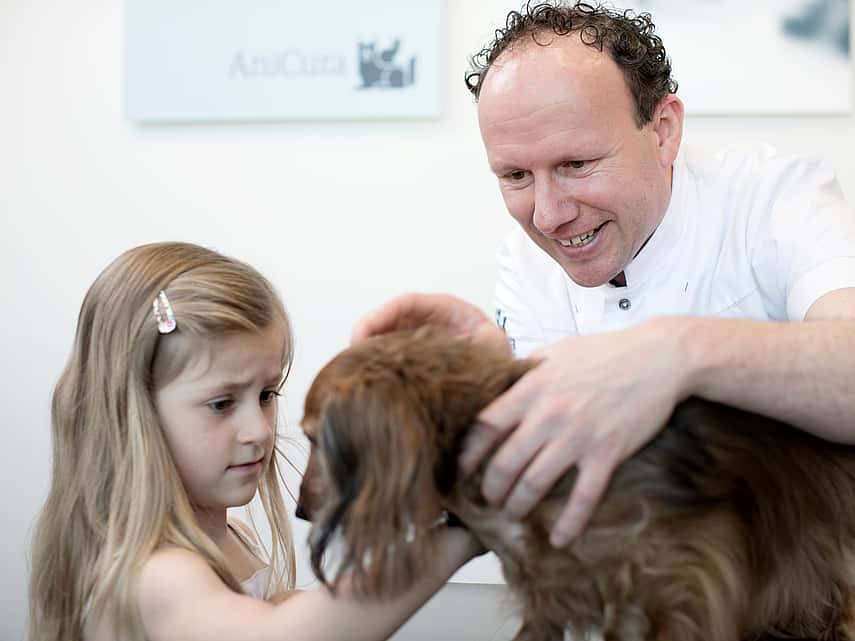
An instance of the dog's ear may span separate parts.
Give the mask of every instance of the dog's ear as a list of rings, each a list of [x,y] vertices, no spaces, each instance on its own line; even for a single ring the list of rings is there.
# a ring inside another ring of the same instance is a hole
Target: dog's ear
[[[486,351],[480,346],[462,342],[454,345],[443,358],[447,362],[457,358],[461,363],[453,376],[446,373],[441,402],[435,403],[436,412],[432,419],[439,428],[439,455],[435,472],[435,483],[441,495],[448,495],[457,481],[459,472],[458,460],[468,431],[475,422],[480,411],[508,389],[538,363],[533,360],[513,360],[508,353],[496,350]],[[461,346],[465,348],[459,351],[454,349]]]
[[[318,448],[312,445],[301,480],[295,513],[298,518],[311,522],[322,505],[325,491],[325,482]]]
[[[329,587],[334,587],[324,571],[324,561],[345,513],[350,507],[356,492],[357,483],[355,466],[356,455],[352,441],[347,439],[348,433],[345,427],[339,427],[345,422],[335,403],[328,403],[317,419],[318,423],[309,462],[314,461],[314,466],[308,465],[301,484],[301,501],[302,487],[306,487],[307,498],[312,495],[311,517],[312,525],[309,538],[311,564],[314,573],[320,581]]]
[[[430,422],[429,415],[416,394],[411,394],[400,380],[374,381],[370,383],[357,382],[347,391],[332,396],[321,413],[317,438],[328,482],[331,486],[311,536],[312,566],[318,578],[324,578],[321,566],[324,553],[335,533],[340,533],[344,544],[333,583],[345,572],[349,572],[356,593],[372,596],[392,596],[407,588],[433,564],[437,533],[435,524],[441,513],[440,498],[434,483],[433,470],[436,461],[435,428]]]

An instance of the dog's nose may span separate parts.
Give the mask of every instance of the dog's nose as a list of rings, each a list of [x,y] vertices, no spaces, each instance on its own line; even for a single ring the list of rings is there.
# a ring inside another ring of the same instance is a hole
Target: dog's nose
[[[311,522],[311,518],[309,513],[303,506],[302,504],[298,502],[295,511],[295,516],[300,519]]]

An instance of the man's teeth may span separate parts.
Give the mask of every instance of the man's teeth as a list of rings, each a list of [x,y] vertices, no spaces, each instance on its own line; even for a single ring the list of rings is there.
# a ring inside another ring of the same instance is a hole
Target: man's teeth
[[[596,229],[586,233],[572,238],[568,240],[563,240],[559,239],[560,244],[564,246],[579,246],[588,243],[596,234]]]

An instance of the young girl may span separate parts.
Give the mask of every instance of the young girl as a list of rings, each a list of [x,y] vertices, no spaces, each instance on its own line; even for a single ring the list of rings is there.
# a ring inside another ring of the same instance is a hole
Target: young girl
[[[447,528],[437,569],[413,590],[388,603],[359,602],[344,583],[334,596],[323,587],[294,593],[294,553],[277,470],[276,425],[277,397],[292,360],[293,346],[287,313],[270,283],[250,266],[193,244],[161,243],[131,249],[106,268],[91,287],[82,305],[72,354],[55,390],[52,407],[53,469],[51,490],[34,532],[30,594],[30,641],[98,641],[110,639],[160,641],[298,639],[381,639],[387,637],[463,563],[478,552],[478,544],[463,530]],[[226,508],[248,504],[258,490],[271,530],[270,554],[265,556],[247,526],[227,520]]]

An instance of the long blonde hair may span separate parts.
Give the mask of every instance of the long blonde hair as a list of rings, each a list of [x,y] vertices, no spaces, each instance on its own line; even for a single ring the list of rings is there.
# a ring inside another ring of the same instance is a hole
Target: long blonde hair
[[[81,308],[72,354],[56,387],[52,404],[53,463],[51,489],[33,532],[30,590],[29,637],[31,641],[77,641],[83,637],[83,617],[110,615],[120,639],[144,638],[137,605],[136,582],[141,566],[156,549],[170,544],[200,553],[229,588],[241,593],[240,584],[228,569],[221,551],[198,525],[158,423],[153,402],[153,390],[177,376],[194,353],[214,337],[281,326],[285,338],[282,355],[283,370],[287,372],[293,359],[292,333],[285,308],[271,284],[252,267],[208,249],[187,243],[159,243],[140,246],[121,255],[101,273],[89,290]],[[259,496],[271,528],[270,563],[274,567],[272,589],[292,588],[295,581],[294,552],[289,523],[280,488],[280,474],[274,454],[259,483]],[[160,335],[152,315],[152,303],[162,289],[167,293],[179,326],[172,334]]]

